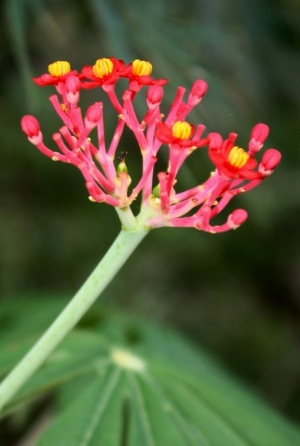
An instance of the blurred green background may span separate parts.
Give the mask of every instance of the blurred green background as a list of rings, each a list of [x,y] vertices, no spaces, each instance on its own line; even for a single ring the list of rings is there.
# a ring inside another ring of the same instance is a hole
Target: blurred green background
[[[266,122],[272,130],[266,146],[280,149],[284,158],[276,173],[257,189],[236,199],[232,208],[243,207],[249,212],[249,219],[239,230],[215,236],[189,229],[160,229],[151,233],[105,292],[103,298],[131,311],[175,326],[204,346],[238,377],[252,387],[276,408],[296,421],[300,421],[300,236],[299,175],[300,157],[298,130],[300,110],[299,70],[300,4],[297,0],[181,0],[144,2],[136,0],[6,0],[1,13],[0,133],[1,137],[0,190],[0,299],[12,299],[23,294],[26,299],[44,292],[72,295],[98,262],[119,231],[119,224],[114,209],[88,201],[83,179],[74,167],[52,162],[30,145],[20,128],[20,117],[31,112],[38,117],[50,146],[54,147],[50,135],[58,129],[59,122],[48,101],[52,88],[40,89],[30,79],[47,71],[48,64],[57,60],[68,60],[74,69],[93,63],[97,58],[114,56],[128,62],[136,58],[150,60],[154,67],[153,77],[166,77],[171,80],[165,90],[165,101],[170,103],[178,85],[189,88],[194,80],[201,77],[209,83],[209,91],[190,119],[194,123],[203,122],[209,131],[217,131],[225,135],[232,130],[239,133],[238,145],[246,147],[251,127],[258,122]],[[180,178],[187,187],[205,179],[212,166],[202,156],[198,163],[192,159]],[[98,100],[101,92],[86,93],[81,105]],[[138,165],[134,158],[135,147],[127,161],[131,173]],[[106,112],[108,134],[113,131],[109,108]],[[133,142],[125,137],[120,148],[127,151]],[[224,221],[229,213],[228,208],[223,215]]]

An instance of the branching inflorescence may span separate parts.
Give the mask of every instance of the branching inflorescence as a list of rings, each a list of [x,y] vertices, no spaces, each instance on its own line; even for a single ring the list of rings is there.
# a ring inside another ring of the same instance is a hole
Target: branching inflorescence
[[[163,86],[167,83],[167,79],[154,80],[151,76],[152,66],[148,61],[135,60],[127,66],[123,61],[113,58],[101,58],[92,66],[85,66],[80,73],[71,69],[69,63],[64,61],[53,62],[48,68],[50,72],[33,79],[38,86],[54,85],[59,96],[55,95],[50,96],[51,103],[64,124],[53,137],[59,151],[54,151],[45,146],[39,123],[35,117],[27,115],[22,118],[21,125],[30,142],[36,146],[42,153],[56,161],[71,163],[79,169],[84,177],[90,200],[96,202],[105,202],[121,210],[129,207],[141,193],[141,207],[149,210],[145,224],[150,228],[167,226],[174,227],[191,227],[213,233],[222,232],[239,227],[247,219],[247,212],[242,209],[237,209],[231,213],[224,224],[213,226],[211,222],[224,208],[235,195],[251,190],[265,178],[271,174],[280,161],[282,155],[275,149],[267,149],[259,162],[254,157],[262,147],[269,133],[268,125],[258,123],[252,130],[247,151],[235,145],[237,133],[230,133],[225,141],[219,133],[209,133],[204,137],[205,126],[201,124],[194,126],[186,120],[187,115],[202,99],[207,90],[207,82],[197,79],[184,101],[185,89],[179,86],[168,115],[164,116],[160,109],[163,93]],[[196,150],[202,150],[205,146],[208,150],[208,156],[216,168],[204,183],[182,192],[175,192],[178,173],[186,158]],[[105,144],[103,102],[94,102],[83,114],[78,104],[82,90],[94,88],[101,88],[107,95],[118,117],[117,125],[109,146]],[[125,163],[125,155],[117,156],[116,153],[125,125],[131,130],[140,148],[142,165],[141,177],[135,186],[131,188],[131,179]],[[147,110],[143,119],[139,119],[134,108],[134,98],[142,88],[147,88],[146,96]],[[158,159],[158,153],[163,144],[168,146],[168,162],[164,171],[154,174],[154,167]],[[116,94],[115,87],[120,78],[127,79],[127,86],[121,98]],[[90,138],[90,132],[97,128],[98,141],[95,145]]]

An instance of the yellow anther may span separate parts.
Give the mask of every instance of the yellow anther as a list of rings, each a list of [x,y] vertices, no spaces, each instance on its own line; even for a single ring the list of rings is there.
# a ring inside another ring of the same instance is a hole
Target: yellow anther
[[[110,59],[106,58],[102,58],[97,60],[93,67],[93,74],[97,77],[102,78],[112,73],[114,67],[113,63]]]
[[[191,135],[192,131],[192,127],[188,122],[182,121],[178,121],[174,123],[172,127],[172,135],[176,138],[184,139],[188,139]]]
[[[133,61],[132,66],[132,72],[134,75],[141,76],[149,76],[152,72],[152,65],[151,63],[147,61],[144,61],[137,59]]]
[[[241,148],[237,146],[234,146],[230,151],[228,156],[228,160],[230,164],[234,167],[238,168],[242,168],[247,162],[249,158],[249,155]]]
[[[64,61],[58,61],[48,65],[48,70],[51,75],[55,77],[59,77],[64,75],[70,71],[71,69],[70,65],[68,62]]]

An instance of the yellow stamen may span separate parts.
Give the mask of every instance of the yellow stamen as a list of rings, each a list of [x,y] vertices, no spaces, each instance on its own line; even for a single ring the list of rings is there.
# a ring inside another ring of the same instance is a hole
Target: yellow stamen
[[[176,138],[184,139],[184,140],[189,138],[191,135],[192,131],[192,127],[188,122],[182,121],[178,121],[174,123],[172,127],[172,135]]]
[[[132,72],[134,75],[141,76],[149,76],[152,72],[152,65],[151,63],[147,61],[144,61],[137,59],[133,61],[132,66]]]
[[[55,77],[59,77],[64,75],[70,71],[71,69],[70,65],[68,62],[64,61],[58,61],[48,65],[48,70],[51,75]]]
[[[110,59],[106,58],[102,58],[97,60],[93,67],[93,74],[97,77],[102,78],[112,73],[114,67],[113,63]]]
[[[228,158],[229,163],[234,167],[241,168],[246,164],[249,158],[249,155],[241,148],[237,146],[234,146],[229,153]]]

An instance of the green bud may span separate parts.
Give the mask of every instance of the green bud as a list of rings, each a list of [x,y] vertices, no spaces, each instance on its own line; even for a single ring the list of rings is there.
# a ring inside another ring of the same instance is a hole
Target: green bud
[[[154,197],[156,198],[160,198],[160,184],[158,184],[153,190],[152,192]]]
[[[128,173],[128,170],[126,165],[124,161],[121,161],[117,167],[117,175],[118,177],[121,173],[125,172]]]

